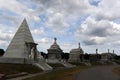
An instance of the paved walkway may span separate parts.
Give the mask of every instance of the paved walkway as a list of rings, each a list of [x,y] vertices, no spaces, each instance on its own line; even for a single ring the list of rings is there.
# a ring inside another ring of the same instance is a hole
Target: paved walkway
[[[120,76],[119,76],[112,72],[113,68],[117,67],[119,66],[99,66],[97,67],[96,67],[84,70],[75,76],[76,78],[76,80],[120,80]]]

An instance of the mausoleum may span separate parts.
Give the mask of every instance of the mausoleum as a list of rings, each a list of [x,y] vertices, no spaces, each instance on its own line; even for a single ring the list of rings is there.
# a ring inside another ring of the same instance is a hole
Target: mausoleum
[[[4,57],[0,57],[0,63],[12,63],[13,65],[13,63],[17,64],[15,63],[20,64],[32,64],[42,69],[43,70],[52,70],[52,67],[47,64],[46,63],[43,59],[39,59],[38,56],[37,43],[34,42],[33,38],[28,25],[26,19],[24,19],[22,23],[14,36],[9,45],[4,55],[2,56]]]
[[[53,62],[57,61],[56,62],[61,60],[61,56],[63,52],[59,45],[57,43],[57,38],[54,38],[54,42],[50,47],[48,50],[48,60],[51,61],[55,61]]]
[[[3,57],[8,58],[17,58],[24,59],[22,58],[26,59],[30,59],[37,60],[37,45],[34,41],[31,33],[27,23],[26,19],[24,19],[18,30],[14,36],[7,49]]]
[[[69,62],[76,62],[74,63],[79,62],[80,62],[80,54],[84,54],[84,52],[80,46],[80,42],[78,45],[78,48],[74,49],[73,48],[70,52],[70,55]]]

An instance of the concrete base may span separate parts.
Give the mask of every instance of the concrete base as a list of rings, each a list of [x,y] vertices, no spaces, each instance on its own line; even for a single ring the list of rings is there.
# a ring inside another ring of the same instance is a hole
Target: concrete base
[[[75,65],[73,65],[67,62],[60,62],[60,65],[61,63],[64,67],[69,68],[75,67]]]
[[[4,57],[0,57],[0,63],[4,63],[17,64],[31,64],[36,66],[40,68],[45,71],[48,70],[52,70],[53,68],[46,63],[44,59],[38,59],[38,61],[31,60],[29,59],[30,60],[23,58],[10,58]]]
[[[61,61],[57,59],[47,59],[46,62],[49,63],[59,63]]]
[[[22,58],[10,58],[4,57],[0,57],[0,63],[7,63],[20,64],[30,64],[34,61],[31,60],[29,60]]]

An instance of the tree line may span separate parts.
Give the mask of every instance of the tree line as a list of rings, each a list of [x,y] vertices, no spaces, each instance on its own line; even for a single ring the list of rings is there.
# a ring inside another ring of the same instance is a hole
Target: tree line
[[[67,61],[68,61],[69,57],[69,53],[61,53],[61,58]],[[44,52],[40,52],[42,57],[46,59],[48,59],[48,54],[47,54]]]
[[[0,56],[3,56],[5,52],[4,49],[0,49]]]

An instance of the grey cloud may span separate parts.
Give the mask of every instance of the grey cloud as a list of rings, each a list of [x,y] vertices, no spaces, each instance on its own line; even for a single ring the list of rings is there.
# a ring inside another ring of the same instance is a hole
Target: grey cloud
[[[82,27],[81,25],[80,28],[78,31],[81,33],[84,33],[84,35],[92,36],[99,37],[106,37],[116,35],[118,31],[119,30],[115,29],[113,24],[111,24],[111,22],[105,20],[97,21],[96,21],[94,19],[86,21],[86,24],[83,23]],[[83,32],[81,31],[83,30],[86,25],[86,30]]]
[[[115,15],[110,13],[108,14],[104,12],[99,12],[94,15],[95,19],[99,21],[102,20],[110,20],[111,21],[116,20],[120,18],[120,15]]]
[[[0,16],[1,19],[9,22],[13,25],[15,26],[18,25],[20,20],[19,19],[17,16],[10,16],[6,14]]]
[[[52,9],[57,12],[60,12],[66,15],[67,17],[67,15],[71,15],[75,14],[79,15],[79,16],[84,14],[89,13],[94,10],[92,10],[93,8],[89,3],[87,0],[68,0],[70,1],[66,0],[30,0],[38,4],[38,6],[39,4],[41,8],[42,7],[47,10],[50,9]]]
[[[58,5],[59,4],[59,0],[33,0],[36,2],[41,4],[45,7],[49,8],[50,7],[54,7]]]
[[[81,24],[75,33],[76,37],[81,40],[82,40],[84,44],[89,45],[93,45],[102,44],[106,43],[104,44],[111,43],[112,45],[112,41],[113,42],[120,38],[118,35],[120,35],[120,27],[119,27],[120,25],[112,22],[110,21],[105,20],[97,21],[93,18],[91,16],[91,18],[89,17],[85,22]]]
[[[96,45],[97,44],[94,39],[92,40],[86,40],[82,42],[86,45]]]
[[[120,9],[119,11],[120,6],[118,5],[120,5],[119,0],[113,1],[115,0],[101,0],[99,4],[95,13],[93,13],[93,15],[95,19],[100,21],[101,20],[107,20],[111,21],[116,20],[120,18],[120,13],[119,15]]]
[[[86,45],[101,45],[105,43],[105,41],[99,41],[96,39],[92,39],[90,40],[83,40],[83,43]]]
[[[5,41],[9,41],[10,38],[11,40],[11,38],[9,34],[7,35],[2,35],[2,33],[0,36],[0,40]]]
[[[44,12],[46,12],[46,14],[50,15],[48,16],[47,27],[51,28],[52,30],[58,33],[65,33],[70,26],[67,22],[69,18],[74,19],[80,18],[80,16],[85,15],[92,12],[93,7],[91,6],[87,0],[68,0],[70,1],[66,0],[30,0],[32,1],[38,5],[39,5],[38,7],[40,8],[39,10],[41,10],[41,8],[45,8],[44,9]],[[55,16],[57,15],[55,14],[61,14],[59,15]]]
[[[98,27],[97,28],[93,28],[89,33],[88,31],[88,35],[92,36],[105,37],[112,35],[108,32],[106,27],[102,28]]]

